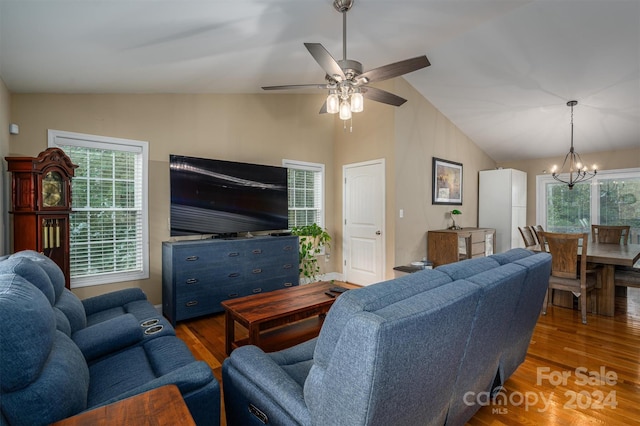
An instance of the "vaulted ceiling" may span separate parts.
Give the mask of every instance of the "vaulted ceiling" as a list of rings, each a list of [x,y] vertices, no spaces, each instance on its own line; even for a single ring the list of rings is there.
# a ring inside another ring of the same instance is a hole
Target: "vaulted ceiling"
[[[433,65],[402,77],[498,162],[562,155],[569,149],[570,111],[565,102],[576,98],[579,102],[574,111],[576,149],[582,153],[640,147],[640,2],[636,0],[357,0],[348,15],[347,57],[362,62],[365,70],[425,54]],[[0,75],[12,93],[263,93],[260,86],[324,82],[324,73],[303,45],[304,41],[321,43],[339,60],[342,56],[342,16],[332,7],[332,0],[46,0],[0,0]]]

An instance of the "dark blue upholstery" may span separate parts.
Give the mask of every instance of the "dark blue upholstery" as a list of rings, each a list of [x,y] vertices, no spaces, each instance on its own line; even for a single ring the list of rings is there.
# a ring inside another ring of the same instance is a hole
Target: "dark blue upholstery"
[[[518,251],[499,258],[474,259],[420,272],[345,293],[338,298],[327,315],[318,338],[279,352],[267,354],[255,346],[244,346],[233,351],[223,364],[223,380],[227,421],[229,425],[262,425],[261,417],[267,418],[270,425],[463,425],[480,407],[463,403],[464,392],[485,392],[501,384],[522,361],[541,308],[549,277],[550,256]]]
[[[139,319],[130,313],[122,313],[91,325],[81,327],[85,313],[83,304],[68,290],[58,291],[51,281],[56,279],[57,272],[46,262],[29,256],[14,255],[0,261],[0,425],[44,425],[101,405],[108,404],[168,384],[177,385],[197,425],[218,425],[220,418],[220,387],[207,364],[201,361],[196,361],[185,344],[172,333],[145,339]],[[123,300],[122,293],[100,306],[110,306]]]
[[[133,315],[139,323],[149,319],[156,319],[163,328],[160,332],[152,335],[143,335],[147,338],[168,335],[175,335],[175,331],[171,325],[148,301],[141,289],[137,288],[125,289],[81,300],[65,287],[65,279],[61,270],[52,260],[40,253],[29,250],[25,250],[0,260],[0,272],[11,272],[22,276],[41,290],[50,300],[53,295],[53,306],[63,314],[64,318],[57,312],[57,328],[75,339],[75,333],[88,327],[128,314]]]

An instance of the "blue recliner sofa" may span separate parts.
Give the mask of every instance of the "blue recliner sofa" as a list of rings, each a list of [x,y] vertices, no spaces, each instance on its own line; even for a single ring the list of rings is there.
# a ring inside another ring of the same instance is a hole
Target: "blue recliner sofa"
[[[220,387],[207,364],[196,360],[168,322],[161,317],[140,291],[125,290],[81,301],[64,286],[64,276],[55,263],[37,252],[20,252],[0,260],[0,425],[43,425],[168,384],[177,385],[197,425],[220,425]]]
[[[223,382],[227,425],[395,425],[463,425],[480,407],[472,396],[484,392],[496,392],[524,359],[535,324],[539,315],[550,275],[551,257],[546,253],[535,254],[523,249],[514,249],[502,254],[460,262],[412,274],[345,293],[336,300],[326,317],[319,336],[315,339],[279,352],[266,353],[254,346],[244,346],[233,351],[223,364]]]

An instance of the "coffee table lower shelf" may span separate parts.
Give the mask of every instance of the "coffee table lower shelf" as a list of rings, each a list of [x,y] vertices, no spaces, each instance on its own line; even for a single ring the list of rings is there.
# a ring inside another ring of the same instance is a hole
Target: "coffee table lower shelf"
[[[261,294],[251,295],[224,301],[220,304],[225,310],[225,350],[229,355],[232,350],[245,342],[235,339],[235,329],[237,324],[247,329],[248,335],[248,343],[256,345],[266,351],[286,348],[309,339],[318,335],[324,317],[336,299],[342,296],[335,294],[328,294],[330,289],[337,285],[333,282],[316,282]],[[357,286],[345,283],[339,284],[348,289],[358,288]]]
[[[266,352],[272,352],[281,350],[304,342],[318,336],[324,319],[320,317],[312,317],[295,323],[287,324],[275,329],[271,329],[260,333],[260,348]],[[249,344],[249,337],[232,341],[232,350],[245,345]]]

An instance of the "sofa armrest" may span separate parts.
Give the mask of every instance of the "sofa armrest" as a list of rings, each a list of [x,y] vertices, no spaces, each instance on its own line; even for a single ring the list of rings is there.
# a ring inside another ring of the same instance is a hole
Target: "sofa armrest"
[[[125,314],[85,328],[73,333],[72,338],[75,344],[79,347],[85,358],[88,362],[108,354],[136,344],[143,340],[143,332],[136,318],[130,314]]]
[[[140,288],[128,288],[89,298],[82,300],[85,310],[87,316],[109,309],[122,306],[133,301],[140,300],[147,300],[146,296]]]
[[[245,380],[251,383],[251,387],[257,388],[262,393],[262,397],[268,398],[271,402],[276,404],[284,411],[290,414],[292,418],[300,420],[301,424],[310,424],[310,414],[304,399],[303,388],[268,354],[264,353],[261,349],[255,346],[250,345],[236,348],[223,364],[223,378],[225,373],[233,370]],[[305,345],[307,349],[316,345]]]

